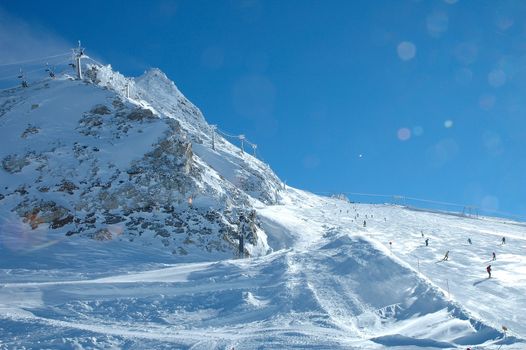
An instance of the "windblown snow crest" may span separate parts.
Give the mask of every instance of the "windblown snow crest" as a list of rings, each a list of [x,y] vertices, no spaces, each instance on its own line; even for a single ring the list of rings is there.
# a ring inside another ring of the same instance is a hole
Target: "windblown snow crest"
[[[85,81],[78,81],[65,76],[40,82],[28,88],[11,89],[0,92],[0,136],[5,146],[0,151],[0,216],[5,240],[16,240],[20,231],[28,231],[36,237],[48,230],[60,231],[69,236],[81,234],[99,240],[121,239],[161,244],[182,256],[192,253],[214,252],[229,258],[238,251],[239,237],[244,236],[244,254],[257,255],[267,253],[269,248],[253,207],[256,202],[271,203],[278,201],[282,184],[268,166],[234,146],[213,132],[201,113],[159,69],[151,69],[137,79],[128,79],[105,65],[86,65]],[[34,241],[15,244],[20,249],[31,249]]]

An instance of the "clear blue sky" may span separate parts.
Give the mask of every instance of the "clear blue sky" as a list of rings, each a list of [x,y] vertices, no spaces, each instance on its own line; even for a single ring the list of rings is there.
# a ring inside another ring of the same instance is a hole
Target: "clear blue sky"
[[[203,112],[208,121],[231,133],[243,133],[259,146],[260,154],[289,185],[317,192],[359,192],[397,194],[473,205],[526,216],[526,1],[449,0],[403,1],[210,0],[166,1],[48,1],[2,0],[0,46],[5,60],[21,59],[81,40],[88,53],[127,75],[139,75],[148,67],[160,67]]]

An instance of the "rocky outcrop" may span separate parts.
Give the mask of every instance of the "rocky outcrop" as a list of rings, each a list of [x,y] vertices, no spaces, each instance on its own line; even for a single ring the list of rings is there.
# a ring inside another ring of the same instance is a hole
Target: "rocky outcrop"
[[[184,255],[197,249],[210,252],[222,252],[228,256],[237,251],[241,236],[246,244],[259,245],[258,235],[263,234],[252,206],[254,199],[269,203],[275,202],[279,180],[269,169],[250,160],[223,140],[216,145],[222,153],[209,152],[209,127],[198,108],[188,101],[162,72],[153,70],[134,82],[123,78],[108,67],[92,66],[86,73],[88,80],[100,86],[95,86],[87,82],[55,81],[26,89],[31,100],[16,95],[0,101],[1,114],[12,113],[17,145],[1,155],[1,172],[11,180],[1,193],[2,210],[15,213],[32,229],[44,227],[70,235],[81,235],[98,240],[114,239],[147,242],[147,238],[158,240],[175,254]],[[130,89],[133,101],[119,93],[127,83]],[[61,98],[72,86],[83,93]],[[51,89],[41,103],[38,97],[43,88]],[[15,124],[28,114],[32,123]],[[213,157],[226,157],[209,164]],[[55,84],[69,85],[55,90]],[[57,112],[49,119],[49,111]],[[53,106],[55,99],[61,103]],[[20,108],[15,113],[10,108]]]

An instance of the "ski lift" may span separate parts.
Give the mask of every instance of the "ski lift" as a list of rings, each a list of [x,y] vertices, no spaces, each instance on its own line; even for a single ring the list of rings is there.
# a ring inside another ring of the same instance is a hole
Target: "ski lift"
[[[28,88],[29,86],[29,85],[26,80],[24,76],[24,74],[21,68],[20,69],[20,73],[18,77],[18,78],[22,80],[21,84],[23,88]]]
[[[54,74],[55,68],[56,67],[52,67],[52,69],[47,62],[46,64],[46,67],[48,67],[44,70],[49,73],[48,74],[53,80],[55,77],[55,72]]]

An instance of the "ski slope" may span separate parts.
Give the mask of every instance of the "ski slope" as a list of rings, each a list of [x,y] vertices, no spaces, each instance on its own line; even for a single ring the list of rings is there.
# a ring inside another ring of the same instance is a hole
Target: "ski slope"
[[[19,255],[2,244],[0,268],[0,348],[28,348],[91,349],[96,348],[155,349],[383,349],[397,346],[401,349],[457,349],[469,346],[475,349],[526,349],[526,318],[521,310],[526,310],[525,228],[523,224],[488,218],[477,219],[408,209],[396,206],[355,204],[314,195],[289,188],[279,205],[258,205],[258,212],[272,253],[257,258],[186,262],[156,246],[143,246],[123,241],[99,242],[80,237],[65,240],[50,236],[51,243]],[[485,267],[494,250],[497,256],[493,279],[486,279]],[[437,263],[448,249],[450,253],[449,261]],[[431,239],[428,248],[423,243],[422,232]],[[503,234],[508,242],[499,246]],[[502,325],[510,330],[503,335]]]
[[[268,165],[241,150],[213,131],[200,112],[161,71],[153,68],[137,79],[128,79],[106,66],[89,64],[89,80],[73,81],[67,74],[32,84],[28,89],[14,88],[0,92],[1,179],[0,208],[0,349],[384,349],[394,347],[405,349],[492,349],[513,350],[526,348],[526,271],[525,262],[526,224],[494,218],[472,218],[388,205],[355,204],[286,187]],[[239,234],[246,238],[244,250],[251,258],[235,259]],[[484,268],[491,262],[494,276],[488,279]],[[250,224],[241,225],[240,216],[252,217]],[[448,250],[449,260],[440,261]],[[489,262],[494,251],[498,259]],[[129,96],[122,91],[128,84]]]

